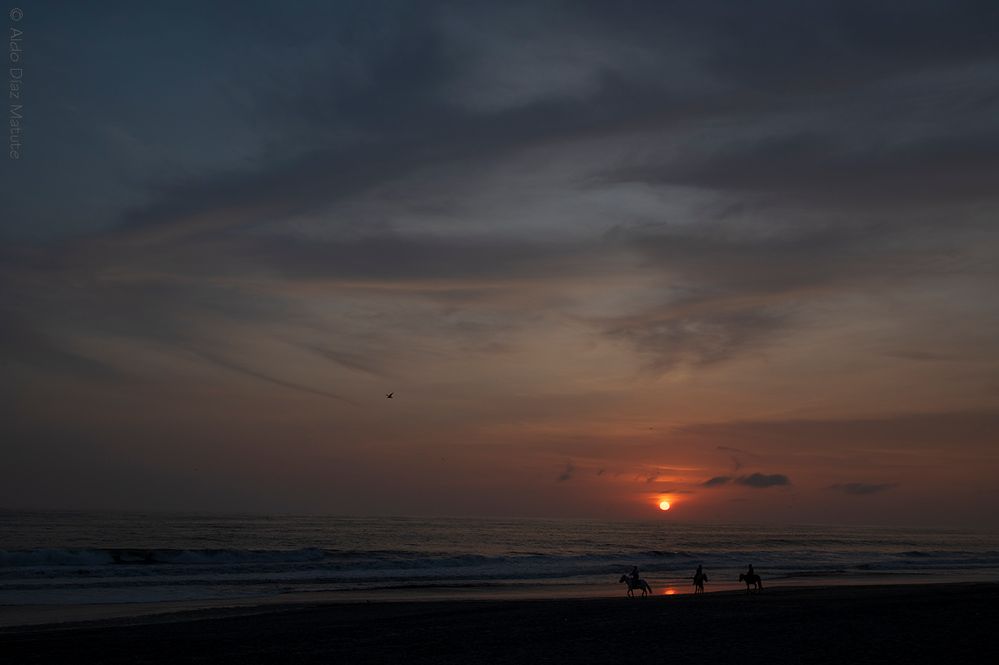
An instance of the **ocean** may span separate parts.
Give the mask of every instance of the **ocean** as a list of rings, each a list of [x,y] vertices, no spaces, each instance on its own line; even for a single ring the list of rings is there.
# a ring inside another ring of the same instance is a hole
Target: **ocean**
[[[999,534],[950,529],[722,524],[681,524],[668,521],[618,522],[583,520],[365,518],[348,517],[48,512],[0,512],[0,605],[76,604],[253,599],[309,594],[369,594],[374,597],[501,595],[512,597],[556,595],[600,596],[624,594],[619,578],[636,564],[656,594],[690,593],[692,572],[700,563],[709,577],[707,591],[739,588],[738,575],[751,563],[768,586],[999,580]]]

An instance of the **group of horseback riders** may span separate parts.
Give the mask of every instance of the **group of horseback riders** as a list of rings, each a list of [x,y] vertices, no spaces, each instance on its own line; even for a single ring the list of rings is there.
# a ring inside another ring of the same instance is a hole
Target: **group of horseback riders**
[[[642,591],[642,595],[651,594],[652,590],[646,581],[640,578],[639,569],[634,565],[630,573],[622,576],[620,581],[628,583],[628,596],[633,595],[633,590],[638,589]],[[739,574],[739,580],[747,585],[747,594],[754,585],[757,590],[762,590],[762,582],[760,576],[754,572],[753,564],[749,564],[747,572]],[[695,594],[704,593],[704,583],[708,581],[708,576],[703,570],[702,565],[698,565],[692,578]]]

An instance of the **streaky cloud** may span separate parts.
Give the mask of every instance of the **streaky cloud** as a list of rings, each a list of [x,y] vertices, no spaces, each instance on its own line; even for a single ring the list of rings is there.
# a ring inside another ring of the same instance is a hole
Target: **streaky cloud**
[[[898,486],[894,483],[872,483],[850,482],[848,483],[840,483],[829,486],[828,489],[852,495],[868,495],[882,493],[888,491]]]
[[[286,380],[236,362],[228,360],[216,354],[199,349],[189,345],[184,348],[192,354],[215,365],[237,373],[257,379],[261,381],[289,389],[332,399],[354,406],[360,406],[356,402],[335,393]]]
[[[773,487],[790,485],[790,480],[786,475],[780,474],[764,474],[756,472],[748,475],[738,476],[715,476],[701,483],[701,487],[714,488],[732,484],[737,485],[760,489]]]
[[[718,487],[727,484],[732,481],[732,477],[728,476],[715,476],[703,482],[701,486],[710,488],[714,487]]]

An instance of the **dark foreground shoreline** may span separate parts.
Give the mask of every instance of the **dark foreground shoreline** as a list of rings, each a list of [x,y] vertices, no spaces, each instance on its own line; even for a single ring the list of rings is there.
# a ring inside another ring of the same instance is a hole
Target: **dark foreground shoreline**
[[[176,664],[181,663],[670,663],[796,663],[991,662],[999,656],[999,583],[863,587],[771,588],[752,596],[732,592],[641,598],[350,603],[182,613],[138,619],[0,629],[0,654],[4,663]]]

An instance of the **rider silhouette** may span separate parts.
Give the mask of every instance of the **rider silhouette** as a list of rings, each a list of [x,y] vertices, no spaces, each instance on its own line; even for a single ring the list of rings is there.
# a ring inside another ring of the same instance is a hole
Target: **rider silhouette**
[[[698,565],[698,566],[692,579],[695,587],[700,588],[703,592],[703,583],[708,580],[708,576],[703,572],[702,565]]]
[[[752,564],[749,564],[748,568],[747,577],[751,577],[755,574],[754,569]]]
[[[639,571],[637,566],[633,566],[633,568],[630,574],[631,579],[633,583],[637,586],[639,579]]]

